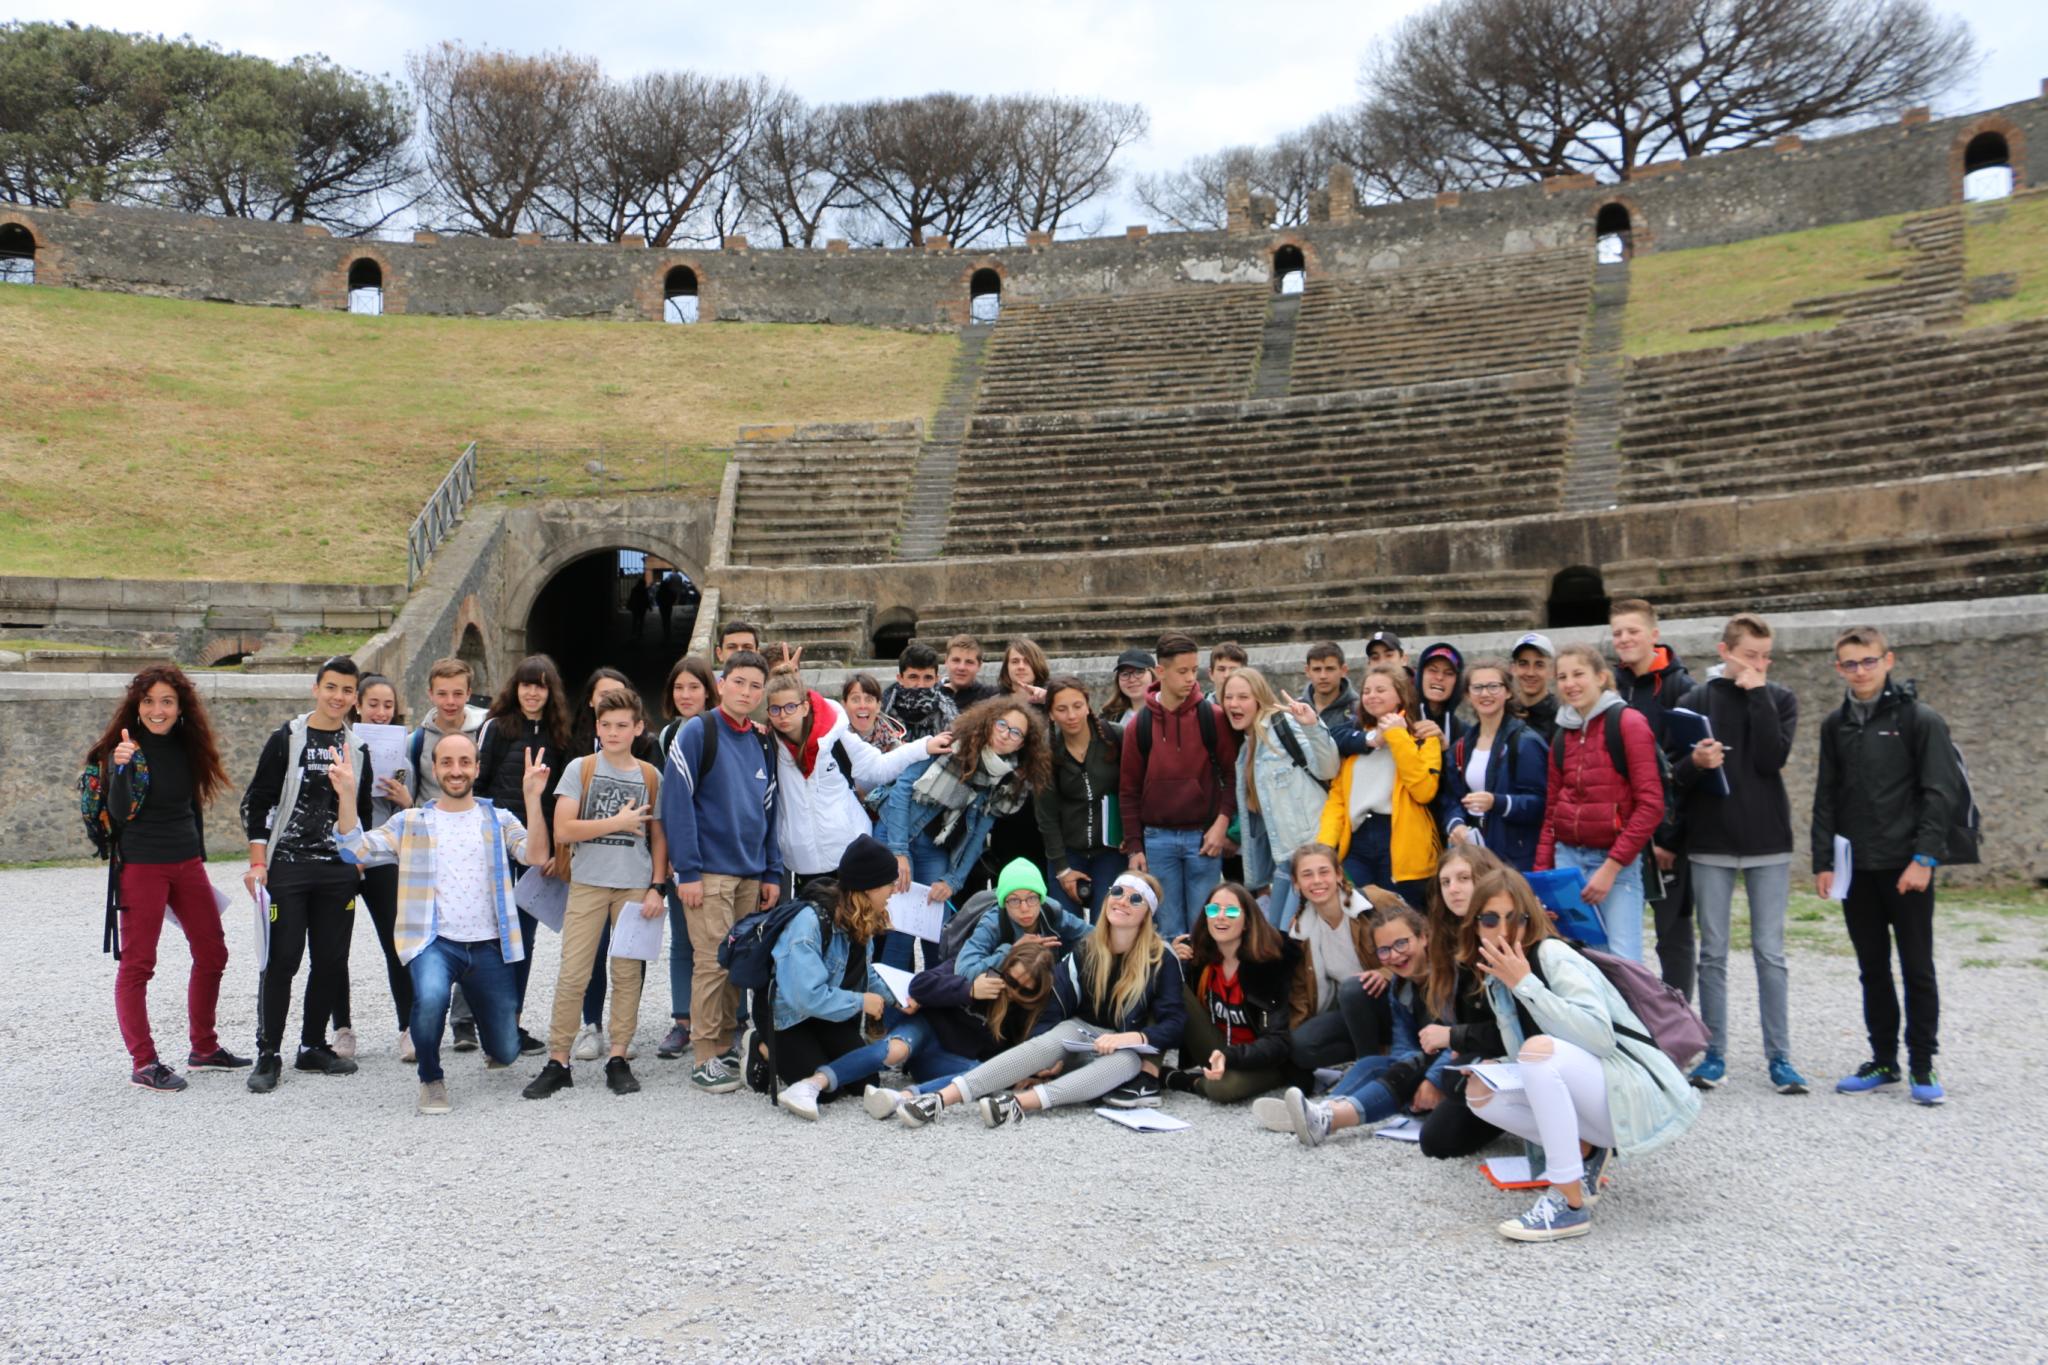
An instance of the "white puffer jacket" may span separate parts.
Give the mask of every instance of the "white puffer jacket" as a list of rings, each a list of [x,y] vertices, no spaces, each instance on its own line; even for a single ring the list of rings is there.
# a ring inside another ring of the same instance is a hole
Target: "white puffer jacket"
[[[808,776],[802,770],[798,756],[779,735],[774,735],[779,785],[776,825],[785,867],[798,876],[809,877],[835,872],[844,849],[858,836],[873,833],[873,824],[834,752],[842,746],[854,779],[863,789],[885,785],[928,754],[928,741],[907,742],[884,754],[854,733],[841,705],[812,690],[808,694],[813,716],[813,734],[804,751],[816,754]]]

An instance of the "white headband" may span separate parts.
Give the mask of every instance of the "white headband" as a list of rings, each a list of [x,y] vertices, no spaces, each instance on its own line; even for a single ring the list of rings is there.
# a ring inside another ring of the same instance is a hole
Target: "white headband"
[[[1112,887],[1121,887],[1134,892],[1143,900],[1151,913],[1156,914],[1158,907],[1158,898],[1146,882],[1134,875],[1126,874],[1117,877]]]

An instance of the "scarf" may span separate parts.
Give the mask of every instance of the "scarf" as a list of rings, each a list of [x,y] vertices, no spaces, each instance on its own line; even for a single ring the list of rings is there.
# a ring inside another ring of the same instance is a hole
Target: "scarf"
[[[907,737],[914,739],[929,738],[948,728],[957,715],[957,709],[950,698],[937,688],[910,688],[897,684],[890,688],[884,711],[902,724]]]
[[[975,772],[962,778],[953,762],[945,759],[932,763],[913,785],[913,796],[926,804],[939,807],[945,812],[930,835],[935,844],[946,848],[961,829],[961,815],[979,798],[992,816],[1005,816],[1023,808],[1026,785],[1015,777],[1015,764],[984,746]]]

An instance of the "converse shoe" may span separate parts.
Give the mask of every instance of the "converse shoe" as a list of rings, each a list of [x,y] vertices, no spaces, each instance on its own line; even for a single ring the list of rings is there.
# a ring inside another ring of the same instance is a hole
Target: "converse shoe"
[[[189,1082],[160,1061],[155,1061],[131,1071],[131,1085],[156,1093],[176,1093],[187,1088]]]
[[[212,1052],[204,1055],[195,1053],[188,1055],[187,1071],[227,1071],[249,1067],[252,1060],[235,1054],[223,1047],[218,1047]]]
[[[1293,1132],[1302,1146],[1314,1148],[1321,1145],[1327,1139],[1331,1125],[1330,1110],[1327,1102],[1308,1100],[1299,1087],[1291,1087],[1284,1093],[1283,1102],[1287,1108]]]
[[[331,1048],[337,1056],[352,1060],[356,1055],[357,1044],[353,1028],[343,1027],[335,1030]]]
[[[1498,1231],[1504,1238],[1520,1242],[1547,1242],[1585,1235],[1590,1232],[1590,1206],[1572,1209],[1561,1194],[1547,1190],[1527,1212],[1517,1218],[1504,1221],[1498,1225]]]
[[[1026,1112],[1015,1094],[1005,1090],[999,1094],[982,1098],[976,1104],[985,1127],[992,1129],[1009,1124],[1021,1124]]]
[[[820,1088],[813,1080],[806,1079],[778,1087],[777,1101],[780,1106],[799,1117],[815,1122],[819,1117]]]
[[[449,1113],[450,1107],[445,1081],[421,1082],[418,1100],[416,1106],[416,1112],[422,1115],[439,1115]]]
[[[1291,1135],[1295,1131],[1292,1116],[1283,1097],[1263,1096],[1252,1101],[1251,1112],[1256,1122],[1267,1131]]]
[[[742,1079],[731,1071],[723,1057],[712,1057],[694,1068],[690,1077],[692,1085],[701,1092],[718,1094],[729,1093],[740,1088],[742,1084]]]
[[[538,1100],[549,1098],[560,1090],[573,1087],[573,1078],[569,1067],[551,1058],[533,1080],[522,1091],[523,1098]]]
[[[622,1096],[640,1092],[641,1086],[631,1070],[627,1059],[623,1057],[613,1057],[607,1060],[605,1067],[606,1085],[612,1094]]]
[[[579,1029],[573,1042],[571,1054],[573,1061],[596,1061],[604,1051],[604,1042],[596,1024],[585,1023]]]
[[[907,1094],[895,1110],[895,1116],[904,1127],[921,1128],[931,1123],[939,1117],[944,1108],[939,1093]]]
[[[1596,1146],[1582,1160],[1583,1170],[1582,1181],[1584,1202],[1590,1205],[1599,1199],[1601,1192],[1600,1188],[1606,1167],[1612,1154],[1611,1149]]]
[[[886,1120],[894,1114],[897,1108],[911,1092],[869,1085],[863,1091],[863,1107],[870,1117],[877,1120]]]

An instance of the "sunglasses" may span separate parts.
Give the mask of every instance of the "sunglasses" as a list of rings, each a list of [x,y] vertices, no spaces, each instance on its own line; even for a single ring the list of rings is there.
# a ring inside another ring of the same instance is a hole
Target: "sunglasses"
[[[1377,948],[1377,955],[1382,961],[1408,954],[1413,946],[1412,938],[1404,937],[1389,945],[1384,945]]]
[[[1507,912],[1505,915],[1499,912],[1486,911],[1478,915],[1477,922],[1481,927],[1490,929],[1499,927],[1503,920],[1526,923],[1528,918],[1524,912],[1516,911]]]
[[[1837,668],[1844,673],[1860,673],[1877,670],[1883,663],[1882,657],[1867,657],[1860,659],[1842,659],[1837,661]]]
[[[1109,898],[1126,900],[1137,903],[1142,904],[1144,899],[1137,889],[1118,886],[1113,886],[1108,893]]]
[[[797,714],[803,709],[805,702],[801,701],[780,705],[772,704],[768,706],[767,711],[772,718],[781,718]]]
[[[1208,918],[1213,919],[1220,917],[1234,919],[1241,917],[1243,913],[1242,907],[1235,905],[1223,905],[1215,903],[1210,903],[1204,906],[1204,913]]]
[[[994,721],[994,731],[1012,739],[1022,740],[1025,736],[1025,731],[1002,719]]]

